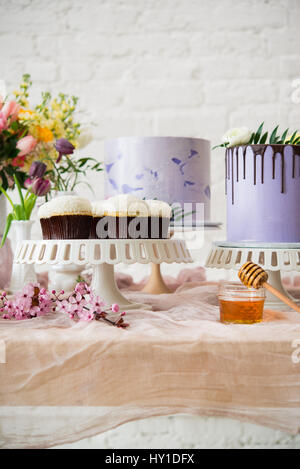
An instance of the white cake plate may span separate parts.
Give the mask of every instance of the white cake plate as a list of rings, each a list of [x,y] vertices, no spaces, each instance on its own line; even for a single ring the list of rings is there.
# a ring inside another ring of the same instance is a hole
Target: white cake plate
[[[254,243],[246,245],[246,243],[215,242],[210,252],[206,262],[206,267],[231,270],[239,270],[244,263],[251,261],[261,266],[268,272],[269,278],[269,283],[286,296],[290,298],[299,305],[300,301],[294,298],[287,292],[282,283],[281,278],[281,271],[300,271],[300,244],[264,244]],[[266,290],[266,298],[265,307],[278,310],[285,310],[289,309],[286,305],[273,295]]]
[[[130,264],[137,263],[147,264],[151,262],[156,264],[167,263],[191,263],[192,259],[184,241],[178,239],[148,240],[139,240],[120,239],[116,240],[25,240],[16,247],[14,262],[20,264],[32,264],[67,265],[72,264],[83,265],[90,264],[93,268],[92,282],[91,286],[95,293],[101,296],[107,304],[119,303],[121,309],[128,310],[142,308],[151,309],[148,305],[132,303],[122,295],[116,284],[114,276],[114,265],[120,263]]]

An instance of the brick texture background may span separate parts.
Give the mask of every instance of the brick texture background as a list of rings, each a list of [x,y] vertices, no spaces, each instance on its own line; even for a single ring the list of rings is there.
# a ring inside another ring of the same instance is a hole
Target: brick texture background
[[[227,127],[244,125],[255,128],[264,120],[267,127],[300,127],[300,69],[300,0],[51,0],[0,0],[0,78],[6,81],[8,91],[13,90],[24,72],[31,73],[34,83],[33,102],[37,100],[41,91],[47,89],[55,93],[62,91],[80,96],[80,119],[92,126],[94,141],[82,152],[103,159],[103,141],[105,137],[136,135],[160,135],[205,137],[217,144]],[[212,218],[216,221],[225,221],[223,151],[217,150],[212,153]],[[103,195],[103,176],[90,176],[98,199]],[[83,185],[79,193],[89,195]]]

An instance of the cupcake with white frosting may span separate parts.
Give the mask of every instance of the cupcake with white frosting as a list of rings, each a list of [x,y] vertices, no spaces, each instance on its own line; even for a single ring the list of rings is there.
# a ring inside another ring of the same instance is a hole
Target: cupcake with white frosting
[[[155,200],[151,201],[144,201],[132,195],[122,194],[108,199],[104,201],[97,201],[92,204],[93,210],[93,221],[91,233],[91,238],[110,239],[149,239],[166,238],[168,235],[168,231],[171,214],[171,209],[169,205],[164,202]]]
[[[90,202],[86,199],[76,196],[62,196],[53,199],[40,207],[38,213],[42,229],[43,239],[85,239],[89,238],[92,219],[92,208]]]
[[[149,238],[153,239],[168,238],[168,232],[170,223],[170,219],[172,214],[172,210],[169,204],[163,201],[155,200],[145,200],[149,208]]]
[[[107,234],[107,229],[105,230],[99,222],[107,215],[106,204],[107,206],[107,201],[105,200],[98,200],[91,203],[92,211],[92,220],[90,232],[90,239],[105,239],[108,237]],[[98,235],[97,232],[97,226],[98,228]]]

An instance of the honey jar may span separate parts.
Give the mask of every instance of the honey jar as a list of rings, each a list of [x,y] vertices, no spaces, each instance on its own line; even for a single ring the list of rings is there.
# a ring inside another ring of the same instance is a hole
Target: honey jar
[[[222,323],[251,324],[257,323],[262,321],[265,298],[265,290],[262,288],[259,289],[249,288],[238,282],[222,282],[219,288],[219,292],[220,320]]]

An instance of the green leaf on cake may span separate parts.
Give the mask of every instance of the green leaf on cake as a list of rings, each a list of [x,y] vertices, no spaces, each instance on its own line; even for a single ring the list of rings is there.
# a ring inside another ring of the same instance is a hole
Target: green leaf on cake
[[[296,130],[292,135],[288,141],[289,144],[296,144],[293,142],[297,140],[298,131]]]
[[[286,140],[287,135],[289,130],[289,128],[287,128],[282,135],[281,140],[280,138],[280,143],[284,144]]]
[[[252,133],[251,137],[248,143],[249,145],[253,143],[254,141],[255,135],[257,134],[253,133]]]
[[[265,144],[267,140],[268,136],[268,132],[267,132],[261,137],[260,142],[260,144]]]
[[[279,126],[277,125],[273,131],[270,137],[270,141],[269,142],[270,144],[274,144],[276,141],[277,129],[278,131]]]
[[[261,136],[262,130],[264,125],[264,121],[259,127],[254,137],[254,141],[253,139],[254,144],[258,144]]]

